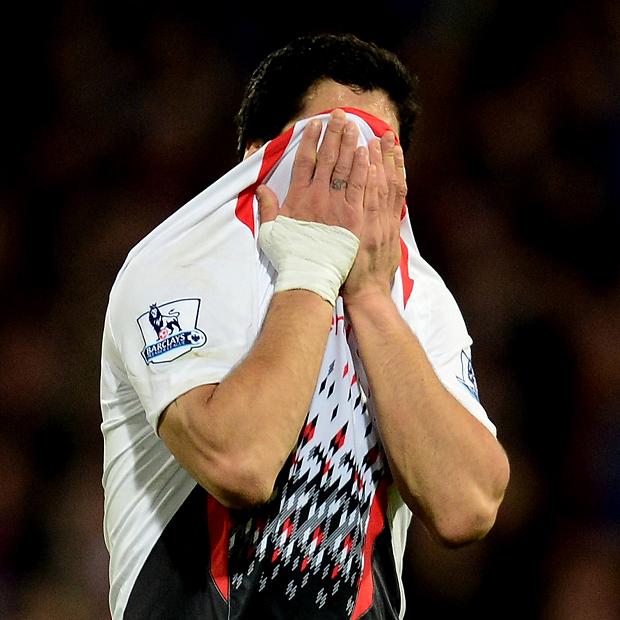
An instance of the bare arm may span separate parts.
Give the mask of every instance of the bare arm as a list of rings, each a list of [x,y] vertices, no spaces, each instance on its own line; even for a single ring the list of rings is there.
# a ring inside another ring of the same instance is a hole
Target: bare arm
[[[448,544],[458,545],[482,537],[492,526],[507,483],[508,467],[503,449],[491,433],[450,394],[438,379],[417,339],[398,312],[391,299],[384,297],[368,297],[362,302],[350,305],[348,309],[376,407],[379,430],[393,476],[404,500],[423,520],[430,531],[439,539]]]
[[[270,496],[278,473],[295,445],[311,400],[331,323],[331,306],[317,295],[308,291],[297,290],[278,293],[272,299],[260,336],[246,359],[217,386],[204,386],[193,389],[179,398],[166,409],[159,429],[160,435],[175,456],[194,478],[224,505],[235,507],[265,502]]]
[[[259,337],[246,358],[217,386],[200,386],[181,396],[164,412],[159,429],[160,435],[175,456],[197,481],[222,503],[230,507],[239,507],[266,502],[271,495],[277,475],[295,446],[309,407],[317,379],[331,323],[332,305],[308,289],[278,292],[272,299]],[[361,229],[363,193],[368,165],[367,150],[357,148],[357,127],[352,123],[345,123],[345,113],[337,111],[330,120],[323,143],[317,153],[320,126],[310,123],[304,132],[294,163],[291,186],[280,213],[290,218],[341,226],[359,236]],[[265,186],[258,193],[261,222],[272,221],[278,213],[277,198]],[[352,180],[346,192],[335,192],[330,189],[332,174]]]
[[[416,337],[400,315],[390,296],[391,282],[400,257],[399,238],[400,209],[406,191],[402,151],[393,145],[393,136],[385,135],[380,146],[376,143],[370,147],[371,168],[366,192],[364,226],[360,249],[344,290],[345,305],[354,331],[375,404],[379,430],[395,482],[404,500],[439,540],[450,545],[462,544],[483,536],[492,526],[508,480],[508,461],[499,443],[441,384]]]

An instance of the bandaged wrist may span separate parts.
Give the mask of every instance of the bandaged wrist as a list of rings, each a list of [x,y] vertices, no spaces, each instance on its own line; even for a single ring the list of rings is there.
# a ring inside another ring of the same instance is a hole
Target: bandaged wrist
[[[275,220],[261,224],[259,232],[259,244],[278,273],[275,286],[275,292],[297,289],[311,290],[334,306],[341,286],[345,280],[353,264],[359,245],[359,239],[350,231],[342,227],[293,219],[279,214]]]

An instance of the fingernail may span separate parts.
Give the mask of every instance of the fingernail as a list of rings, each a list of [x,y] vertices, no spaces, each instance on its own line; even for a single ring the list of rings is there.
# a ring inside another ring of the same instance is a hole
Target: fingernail
[[[261,185],[257,187],[255,193],[259,201],[261,201],[263,197],[264,193],[264,187],[265,186]]]
[[[344,130],[346,134],[352,134],[356,132],[357,130],[357,125],[353,122],[348,122],[345,126]]]
[[[342,110],[338,108],[332,111],[330,115],[332,119],[341,119],[345,118],[345,114],[343,110]]]
[[[310,129],[312,132],[316,132],[320,130],[322,125],[321,121],[315,119],[311,121],[310,120],[309,126],[310,124]]]
[[[395,142],[395,136],[393,132],[389,131],[385,133],[387,134],[386,135],[388,143],[390,146],[394,146]]]

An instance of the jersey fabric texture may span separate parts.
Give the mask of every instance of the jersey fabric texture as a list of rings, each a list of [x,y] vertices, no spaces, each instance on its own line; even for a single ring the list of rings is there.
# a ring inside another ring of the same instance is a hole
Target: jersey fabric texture
[[[111,291],[103,338],[101,390],[105,504],[104,535],[110,554],[110,603],[113,619],[239,619],[254,618],[395,619],[404,617],[405,605],[401,575],[406,533],[411,516],[392,482],[374,420],[372,400],[341,297],[335,303],[331,329],[313,399],[298,444],[280,474],[272,500],[255,510],[228,510],[218,503],[180,466],[156,433],[160,413],[178,396],[199,385],[218,383],[242,360],[255,341],[273,293],[275,272],[257,245],[258,216],[254,190],[263,181],[274,190],[282,204],[287,192],[296,151],[308,118],[304,119],[240,164],[168,218],[131,251]],[[420,256],[404,206],[401,230],[401,261],[393,287],[393,300],[419,339],[443,385],[491,432],[496,433],[478,399],[470,352],[471,341],[455,301],[438,275]],[[382,134],[388,125],[358,110],[346,109],[348,118],[359,124],[361,145]],[[319,115],[325,128],[329,115]]]

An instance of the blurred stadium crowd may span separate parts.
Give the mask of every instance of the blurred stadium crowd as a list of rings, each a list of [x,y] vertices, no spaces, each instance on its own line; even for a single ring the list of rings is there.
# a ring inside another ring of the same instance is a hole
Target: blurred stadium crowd
[[[333,6],[298,18],[257,6],[167,3],[68,0],[9,8],[3,19],[4,103],[0,238],[1,324],[0,357],[0,617],[9,620],[87,620],[107,618],[107,556],[102,537],[101,445],[98,394],[99,348],[108,290],[129,249],[157,223],[235,164],[233,119],[249,74],[261,57],[297,34],[315,31],[350,31],[392,49],[419,75],[423,111],[408,160],[411,219],[423,254],[444,277],[459,302],[475,344],[473,354],[481,396],[512,461],[512,480],[495,528],[484,542],[458,551],[441,550],[414,524],[406,556],[409,619],[459,617],[567,620],[616,620],[620,615],[620,4],[615,0],[569,1],[436,0],[380,2],[372,12]]]

